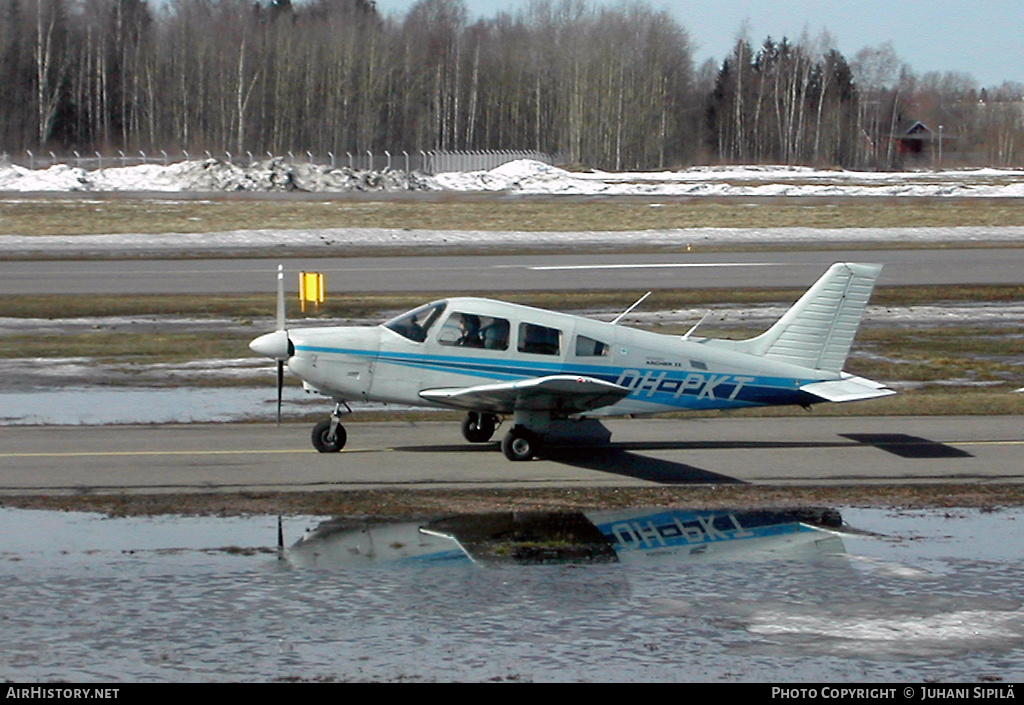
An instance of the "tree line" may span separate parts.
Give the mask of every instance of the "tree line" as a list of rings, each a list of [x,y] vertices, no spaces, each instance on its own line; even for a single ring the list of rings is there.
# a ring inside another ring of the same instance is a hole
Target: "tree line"
[[[741,37],[723,62],[695,67],[689,32],[671,15],[638,0],[607,6],[580,0],[533,0],[490,18],[470,21],[463,0],[420,0],[403,17],[381,16],[371,0],[166,0],[0,0],[0,151],[51,149],[109,152],[139,150],[336,153],[393,150],[532,150],[561,155],[567,162],[608,169],[654,169],[694,163],[763,162],[886,169],[901,159],[890,138],[909,119],[943,125],[961,157],[995,165],[1012,165],[1022,154],[1021,85],[979,91],[969,77],[950,74],[917,76],[886,46],[864,50],[848,61],[827,37],[767,40],[757,47]]]
[[[710,157],[725,162],[805,164],[865,169],[900,168],[909,158],[916,165],[937,166],[944,152],[948,164],[1007,166],[1019,165],[1024,155],[1024,84],[1005,82],[1001,86],[979,90],[971,76],[955,72],[917,74],[899,59],[890,43],[862,49],[849,62],[835,47],[827,32],[814,40],[804,37],[798,42],[766,40],[755,50],[747,39],[740,39],[709,81],[714,83],[707,100]],[[924,142],[908,158],[899,141],[916,122],[927,128],[916,136]]]

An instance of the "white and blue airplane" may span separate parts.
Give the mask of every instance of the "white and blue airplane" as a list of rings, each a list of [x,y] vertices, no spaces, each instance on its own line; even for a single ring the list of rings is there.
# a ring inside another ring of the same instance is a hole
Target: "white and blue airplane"
[[[278,272],[277,330],[254,339],[249,348],[278,362],[278,410],[285,366],[302,380],[305,389],[334,399],[335,411],[313,429],[312,443],[319,452],[339,452],[348,438],[340,420],[351,402],[377,402],[467,410],[461,432],[470,443],[489,442],[503,417],[511,417],[511,425],[500,446],[508,460],[521,461],[535,457],[546,442],[592,428],[597,417],[646,415],[683,410],[707,410],[865,400],[896,393],[882,384],[842,371],[882,265],[873,264],[836,263],[768,331],[748,340],[713,339],[693,336],[695,327],[681,337],[640,330],[609,322],[482,298],[460,297],[434,301],[377,326],[286,328],[282,268]]]

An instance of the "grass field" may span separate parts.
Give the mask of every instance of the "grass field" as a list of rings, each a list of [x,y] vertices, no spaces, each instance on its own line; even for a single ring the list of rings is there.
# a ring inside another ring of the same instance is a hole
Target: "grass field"
[[[550,198],[474,198],[463,196],[378,200],[356,199],[264,199],[220,197],[203,199],[159,198],[134,199],[121,196],[91,194],[86,198],[0,198],[0,235],[62,235],[177,232],[196,233],[247,229],[400,228],[440,230],[605,231],[715,227],[726,228],[812,227],[817,228],[892,227],[1024,226],[1024,202],[1017,199],[756,199],[690,200],[629,197],[616,199]]]
[[[89,316],[135,316],[150,315],[211,316],[244,319],[264,317],[275,309],[274,293],[252,295],[136,295],[129,297],[114,295],[34,295],[21,296],[0,295],[0,317],[33,318],[71,318]],[[1004,303],[1024,301],[1024,286],[917,286],[913,287],[878,287],[870,303],[882,306],[909,306],[939,303]],[[569,312],[583,310],[623,310],[635,301],[635,292],[601,291],[544,291],[490,292],[491,297],[527,305]],[[773,290],[707,288],[703,289],[659,290],[657,299],[660,310],[721,304],[748,305],[796,301],[804,289],[777,289]],[[395,294],[349,294],[327,300],[321,311],[321,316],[355,318],[378,317],[387,312],[403,311],[434,298],[460,295],[458,291],[443,291]],[[288,316],[293,319],[299,312],[299,303],[288,298]]]

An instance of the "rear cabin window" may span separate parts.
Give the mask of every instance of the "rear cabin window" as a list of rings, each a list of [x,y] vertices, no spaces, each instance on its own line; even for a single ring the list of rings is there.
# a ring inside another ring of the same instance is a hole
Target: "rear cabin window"
[[[518,352],[546,355],[560,355],[561,330],[524,322],[519,325]]]
[[[438,334],[438,342],[443,345],[452,346],[496,350],[507,350],[509,339],[510,323],[505,319],[464,312],[453,312],[448,318]]]
[[[603,357],[610,355],[610,346],[603,342],[581,335],[576,336],[575,355],[581,357]]]

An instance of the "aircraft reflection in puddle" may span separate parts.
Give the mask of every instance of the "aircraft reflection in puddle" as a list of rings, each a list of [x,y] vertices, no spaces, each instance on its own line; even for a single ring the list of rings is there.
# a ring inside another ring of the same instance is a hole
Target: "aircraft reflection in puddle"
[[[664,508],[638,508],[581,512],[507,512],[456,516],[428,522],[372,523],[338,519],[326,521],[300,539],[286,554],[292,564],[301,567],[352,567],[405,563],[470,562],[483,565],[570,563],[616,563],[643,565],[650,561],[767,560],[793,558],[846,552],[840,534],[842,519],[837,511],[830,509],[753,510],[699,510]]]

